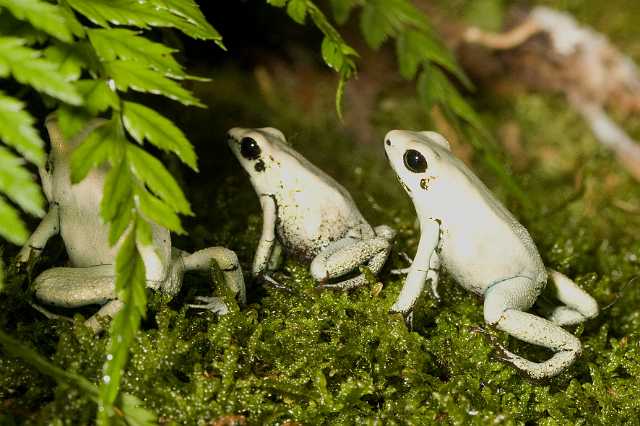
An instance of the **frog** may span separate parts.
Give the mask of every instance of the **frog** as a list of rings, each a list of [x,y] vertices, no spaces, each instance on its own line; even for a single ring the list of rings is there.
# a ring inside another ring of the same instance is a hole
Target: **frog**
[[[483,298],[483,315],[486,323],[520,340],[550,349],[554,354],[544,362],[533,362],[499,346],[498,357],[535,379],[543,380],[557,375],[571,365],[580,356],[582,348],[579,339],[561,327],[580,323],[598,316],[598,305],[595,299],[564,274],[545,267],[535,244],[527,230],[466,165],[453,154],[446,138],[437,132],[425,131],[392,130],[385,135],[384,152],[401,185],[412,201],[419,221],[421,234],[416,253],[398,297],[389,311],[409,316],[428,279],[433,297],[439,298],[437,290],[440,267],[444,268],[457,283],[467,290]],[[529,312],[547,284],[561,304],[548,306],[544,314],[545,318]]]
[[[368,282],[366,271],[360,271],[360,267],[366,267],[375,275],[379,273],[388,258],[396,231],[388,225],[372,227],[362,215],[349,192],[335,180],[310,162],[290,146],[282,132],[274,127],[254,128],[236,128],[227,131],[228,146],[246,172],[259,199],[262,210],[262,231],[255,254],[252,269],[253,278],[273,281],[269,273],[277,269],[284,253],[309,265],[310,275],[319,283],[318,288],[329,288],[347,290],[361,286]]]
[[[39,302],[57,307],[74,308],[96,304],[102,307],[84,323],[96,333],[103,330],[105,321],[100,318],[112,318],[124,305],[116,296],[115,283],[115,259],[128,231],[120,239],[114,246],[109,243],[109,225],[101,219],[100,206],[103,196],[103,189],[109,166],[103,165],[93,169],[80,183],[72,184],[70,176],[71,153],[96,129],[106,124],[107,120],[98,118],[90,120],[76,136],[64,138],[56,114],[47,117],[45,121],[51,147],[45,166],[38,169],[44,193],[49,205],[47,212],[18,254],[16,260],[20,268],[38,258],[42,253],[49,239],[59,234],[65,247],[68,257],[68,265],[46,269],[33,280],[34,295]],[[244,280],[238,258],[233,251],[223,247],[210,247],[191,253],[172,247],[170,230],[150,221],[151,243],[146,245],[137,243],[145,268],[146,287],[161,292],[171,298],[179,292],[185,272],[192,271],[203,273],[211,272],[212,262],[216,262],[224,276],[226,284],[243,304],[246,300]],[[206,308],[217,314],[228,313],[228,308],[221,298],[203,296],[199,299],[204,305],[196,304],[191,306]],[[35,304],[36,309],[48,316],[60,317]]]

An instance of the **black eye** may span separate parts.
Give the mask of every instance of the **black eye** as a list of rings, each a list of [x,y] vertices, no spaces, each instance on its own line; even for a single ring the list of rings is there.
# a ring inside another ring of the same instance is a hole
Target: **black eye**
[[[244,137],[241,141],[241,149],[240,151],[243,157],[250,160],[255,160],[260,156],[261,150],[259,146],[255,140],[249,137]]]
[[[416,150],[411,149],[406,151],[403,158],[405,167],[411,171],[415,173],[420,173],[425,172],[428,166],[425,157],[421,153]]]

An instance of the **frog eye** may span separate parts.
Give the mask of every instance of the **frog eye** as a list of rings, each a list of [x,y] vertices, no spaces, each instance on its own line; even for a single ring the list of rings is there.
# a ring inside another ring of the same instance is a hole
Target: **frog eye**
[[[410,149],[405,152],[403,158],[405,167],[411,171],[415,173],[421,173],[425,172],[428,166],[425,158],[420,152],[416,150]]]
[[[247,137],[243,137],[240,143],[241,147],[240,152],[243,157],[250,160],[255,160],[260,156],[261,150],[257,142],[253,138]]]

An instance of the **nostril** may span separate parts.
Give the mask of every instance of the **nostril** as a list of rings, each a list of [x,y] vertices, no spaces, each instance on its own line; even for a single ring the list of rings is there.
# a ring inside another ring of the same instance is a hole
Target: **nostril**
[[[387,139],[385,143],[386,143],[387,146],[390,146],[391,144],[391,143],[390,139]]]

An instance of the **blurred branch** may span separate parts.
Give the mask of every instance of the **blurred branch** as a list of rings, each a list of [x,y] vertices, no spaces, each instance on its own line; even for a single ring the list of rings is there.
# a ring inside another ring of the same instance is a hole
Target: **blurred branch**
[[[636,179],[640,181],[640,145],[627,134],[605,111],[605,105],[626,115],[640,112],[640,76],[634,62],[613,45],[605,36],[585,26],[580,25],[571,15],[545,7],[534,7],[513,29],[500,33],[487,32],[475,27],[468,27],[461,32],[464,53],[471,49],[477,50],[479,46],[490,50],[493,54],[481,56],[485,63],[477,59],[463,62],[466,70],[472,74],[484,74],[484,79],[499,72],[502,79],[506,67],[509,78],[535,90],[559,92],[564,94],[570,104],[587,122],[597,140],[615,153],[619,161]],[[486,62],[499,62],[492,65]]]

